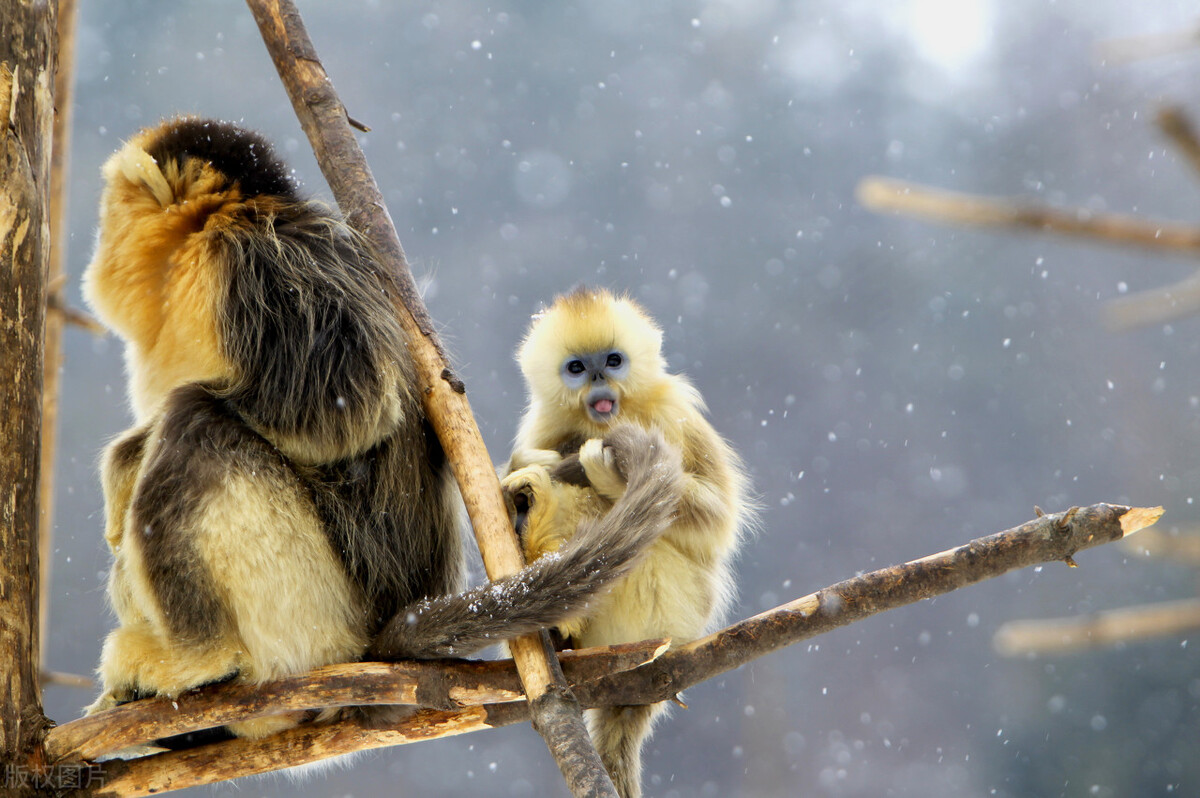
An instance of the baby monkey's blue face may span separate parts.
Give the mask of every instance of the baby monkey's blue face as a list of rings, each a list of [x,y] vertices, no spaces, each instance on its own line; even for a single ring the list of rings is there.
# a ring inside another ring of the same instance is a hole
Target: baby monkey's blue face
[[[566,386],[573,391],[580,391],[589,417],[595,423],[608,424],[618,416],[620,408],[619,382],[629,373],[629,358],[619,350],[608,349],[599,351],[574,354],[567,357],[561,369],[561,376]]]

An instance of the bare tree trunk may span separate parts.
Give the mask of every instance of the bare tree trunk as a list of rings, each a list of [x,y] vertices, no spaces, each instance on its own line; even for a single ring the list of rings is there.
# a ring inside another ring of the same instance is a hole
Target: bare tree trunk
[[[56,6],[50,3],[3,0],[0,4],[0,387],[0,508],[0,684],[0,780],[6,795],[34,794],[32,774],[41,769],[41,738],[48,724],[42,713],[38,675],[38,539],[41,407],[48,215]]]

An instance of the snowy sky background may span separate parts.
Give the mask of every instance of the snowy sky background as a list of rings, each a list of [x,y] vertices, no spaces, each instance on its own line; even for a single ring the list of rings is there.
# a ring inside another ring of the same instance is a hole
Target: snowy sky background
[[[1103,63],[1095,46],[1114,37],[1192,30],[1195,9],[1186,2],[865,0],[552,3],[461,0],[397,4],[349,0],[299,3],[318,50],[351,114],[373,129],[360,137],[436,320],[457,362],[494,459],[505,458],[524,398],[512,353],[531,312],[581,281],[633,293],[663,324],[670,367],[688,374],[707,398],[714,423],[746,457],[765,508],[762,529],[740,556],[740,618],[865,570],[921,556],[1027,521],[1035,504],[1049,510],[1104,501],[1166,506],[1165,530],[1194,526],[1200,466],[1200,318],[1123,335],[1106,331],[1098,317],[1103,301],[1189,275],[1189,262],[1043,237],[958,230],[865,212],[852,196],[859,178],[876,173],[963,190],[1188,221],[1196,218],[1200,181],[1154,129],[1154,110],[1171,102],[1200,115],[1200,49],[1126,64]],[[1080,555],[1080,569],[1032,569],[869,620],[775,655],[692,690],[647,748],[648,794],[663,796],[1147,796],[1200,794],[1200,683],[1195,646],[1180,638],[1067,657],[1007,660],[992,652],[991,635],[1005,620],[1079,613],[1193,595],[1195,572],[1107,547]],[[242,121],[275,141],[311,194],[329,196],[245,6],[231,0],[164,2],[81,3],[71,181],[70,297],[75,301],[94,235],[100,163],[138,128],[180,111]],[[111,621],[102,596],[107,563],[96,462],[102,445],[128,424],[119,342],[67,332],[48,668],[88,673]],[[562,793],[561,778],[538,736],[524,726],[376,753],[296,785],[279,776],[195,791],[204,796],[526,796]],[[81,690],[48,688],[47,714],[65,722],[92,698]]]

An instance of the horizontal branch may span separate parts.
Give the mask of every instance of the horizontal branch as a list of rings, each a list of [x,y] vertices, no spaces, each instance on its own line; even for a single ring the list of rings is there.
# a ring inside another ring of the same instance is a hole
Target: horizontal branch
[[[1038,654],[1060,654],[1152,639],[1177,637],[1200,629],[1200,599],[1187,599],[1104,611],[1082,616],[1052,619],[1015,621],[1003,624],[994,635],[993,644],[997,651],[1006,656]]]
[[[1159,530],[1149,530],[1124,544],[1125,548],[1149,557],[1167,559],[1176,564],[1200,568],[1200,531],[1192,529],[1177,535],[1170,535]]]
[[[234,739],[185,750],[165,753],[128,760],[111,760],[101,763],[104,776],[96,781],[96,786],[80,791],[80,795],[111,796],[146,796],[314,762],[349,753],[486,730],[529,719],[529,706],[526,701],[475,707],[454,711],[420,710],[412,717],[391,729],[373,729],[362,717],[352,717],[330,723],[301,725],[262,740]]]
[[[1107,302],[1104,309],[1105,324],[1112,330],[1123,331],[1166,323],[1191,316],[1200,311],[1200,271],[1165,287],[1154,288]]]
[[[1095,57],[1102,63],[1114,66],[1125,65],[1136,61],[1165,56],[1197,48],[1200,44],[1200,26],[1194,26],[1190,29],[1160,33],[1146,34],[1109,39],[1098,43],[1095,47]]]
[[[991,228],[1024,228],[1085,238],[1100,243],[1111,243],[1188,254],[1200,254],[1200,227],[1172,222],[1161,222],[1123,214],[1099,213],[1084,209],[1061,209],[1038,203],[942,190],[910,182],[880,177],[867,177],[860,182],[856,190],[857,199],[866,208],[879,212],[893,212],[941,223]]]
[[[1014,570],[1045,562],[1064,561],[1071,565],[1076,552],[1120,539],[1157,521],[1162,508],[1133,508],[1100,504],[1041,517],[1017,527],[928,557],[853,577],[666,653],[642,667],[574,687],[583,706],[642,704],[670,699],[684,689],[778,649],[869,616],[935,596]],[[452,711],[424,710],[391,730],[368,729],[357,719],[301,726],[261,741],[234,740],[122,762],[106,762],[105,786],[87,791],[89,795],[136,796],[208,783],[363,750],[479,730],[529,720],[528,704],[514,702]]]
[[[443,660],[393,663],[351,663],[328,666],[263,684],[234,684],[210,686],[191,691],[175,699],[153,698],[133,702],[64,724],[48,732],[45,744],[47,762],[89,760],[123,749],[158,739],[282,712],[333,707],[402,704],[446,709],[521,700],[525,696],[511,660],[485,661]],[[661,655],[667,646],[666,640],[650,640],[642,642],[564,652],[560,658],[564,673],[570,684],[583,684],[606,675],[638,667]]]

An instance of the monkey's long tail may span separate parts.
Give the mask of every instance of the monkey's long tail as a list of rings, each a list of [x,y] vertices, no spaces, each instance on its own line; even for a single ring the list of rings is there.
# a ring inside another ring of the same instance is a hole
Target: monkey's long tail
[[[666,704],[607,707],[589,710],[587,718],[590,733],[599,754],[621,798],[638,798],[642,795],[641,784],[642,761],[641,752],[644,741],[649,737],[654,721],[665,712]]]
[[[581,614],[595,594],[626,574],[670,522],[683,488],[679,453],[662,439],[661,433],[630,427],[613,431],[606,439],[627,482],[626,492],[603,517],[582,524],[576,533],[556,552],[541,557],[510,577],[457,594],[419,602],[398,612],[379,633],[365,656],[369,659],[433,658],[465,655],[503,639],[532,633]]]

